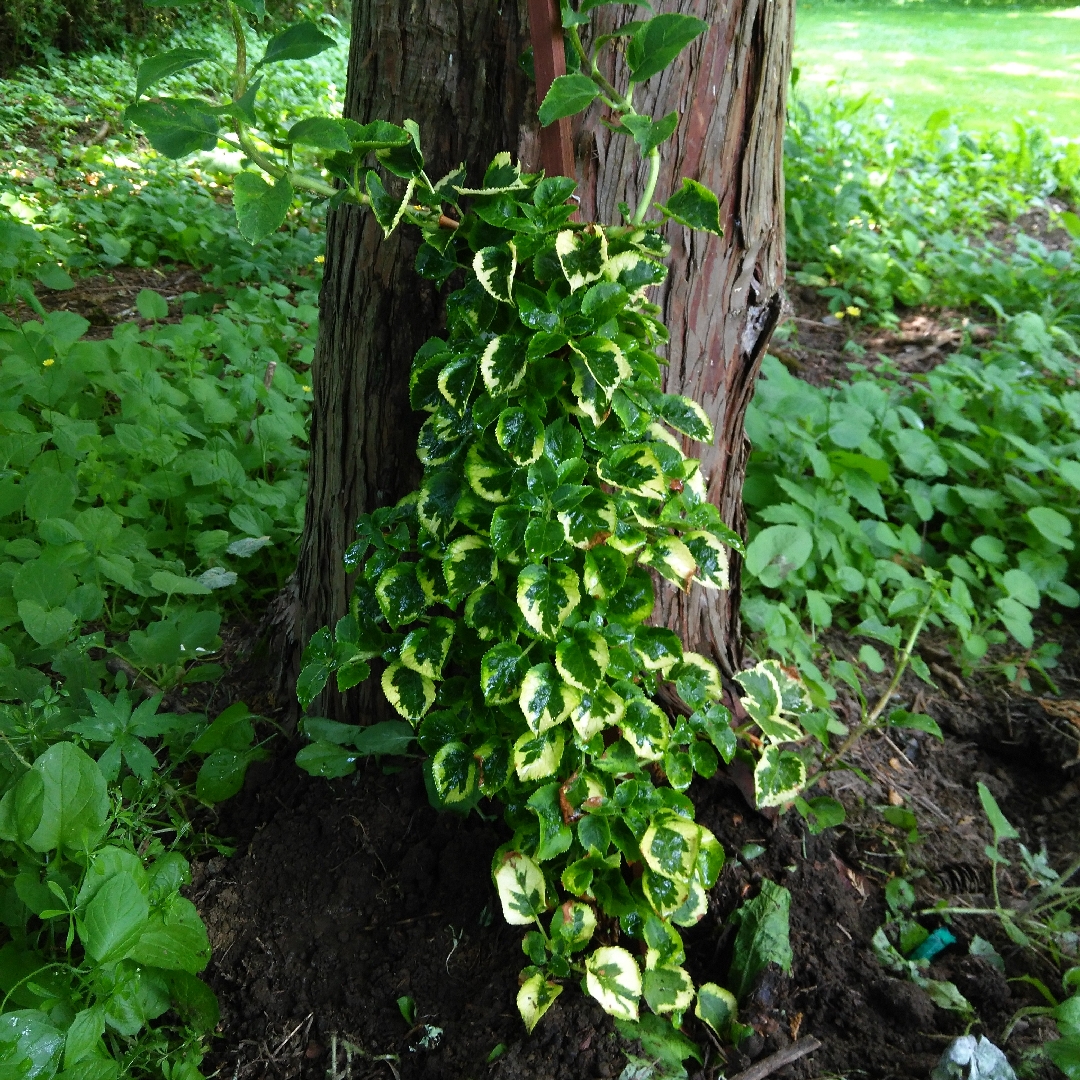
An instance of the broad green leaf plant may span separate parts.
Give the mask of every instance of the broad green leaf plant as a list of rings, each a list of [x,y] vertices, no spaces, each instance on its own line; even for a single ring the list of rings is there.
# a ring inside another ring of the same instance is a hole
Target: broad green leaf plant
[[[563,7],[563,22],[579,69],[555,80],[539,111],[545,125],[601,101],[614,131],[634,139],[649,167],[639,202],[614,226],[574,221],[573,180],[525,173],[503,152],[472,187],[463,165],[434,183],[425,171],[418,126],[308,117],[273,144],[254,135],[261,67],[311,55],[331,42],[305,23],[277,35],[249,71],[241,10],[228,4],[238,43],[231,101],[218,105],[192,100],[137,103],[127,113],[162,154],[179,155],[225,142],[242,148],[251,167],[236,178],[234,201],[241,232],[254,242],[279,227],[297,191],[370,208],[387,235],[405,221],[423,231],[416,270],[441,286],[454,274],[464,282],[446,298],[447,335],[430,339],[413,359],[412,406],[427,413],[416,447],[425,472],[420,490],[362,519],[345,563],[357,581],[347,616],[314,635],[305,652],[297,695],[308,709],[333,677],[342,692],[379,673],[383,692],[408,728],[382,725],[377,738],[356,726],[309,718],[301,764],[316,775],[345,776],[362,753],[419,742],[432,800],[441,807],[468,810],[482,798],[499,798],[514,837],[494,855],[493,874],[507,922],[527,928],[518,1007],[530,1031],[573,976],[614,1017],[635,1022],[642,1004],[679,1024],[696,999],[678,929],[700,921],[725,858],[720,842],[698,823],[686,789],[738,754],[750,755],[758,805],[779,806],[794,800],[805,785],[815,713],[801,684],[773,660],[738,675],[746,719],[734,722],[715,666],[664,627],[650,625],[656,576],[683,588],[727,589],[729,549],[743,547],[706,498],[699,462],[683,446],[714,439],[710,421],[697,402],[662,391],[660,354],[668,335],[647,292],[666,278],[665,221],[720,235],[718,198],[691,178],[663,203],[655,202],[660,145],[676,131],[677,114],[655,121],[633,108],[634,88],[664,69],[707,25],[672,13],[631,24],[584,47],[578,30],[594,3]],[[624,45],[631,76],[623,93],[603,78],[597,50]],[[176,52],[144,62],[138,80],[144,92],[168,71],[204,60]],[[316,148],[327,176],[315,177],[294,166],[298,147]],[[674,720],[653,700],[665,684],[686,706]],[[618,943],[620,934],[640,942],[639,956]],[[714,1014],[715,986],[697,1014]]]

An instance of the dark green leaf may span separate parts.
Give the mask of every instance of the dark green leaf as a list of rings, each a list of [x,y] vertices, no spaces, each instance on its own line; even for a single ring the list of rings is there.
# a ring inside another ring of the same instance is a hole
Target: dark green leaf
[[[709,232],[719,236],[723,236],[723,229],[720,223],[720,211],[718,199],[715,194],[695,180],[684,178],[681,190],[670,197],[662,209],[666,215],[679,223],[692,229]]]
[[[234,184],[234,203],[239,231],[249,243],[254,244],[277,231],[283,222],[292,202],[294,192],[288,180],[283,178],[276,180],[272,186],[254,173],[246,171],[237,175]]]
[[[148,902],[138,882],[128,872],[120,872],[107,879],[98,890],[80,918],[79,927],[80,938],[88,954],[99,963],[115,961],[129,954],[147,925],[149,914]]]
[[[640,148],[643,157],[672,136],[678,124],[678,113],[674,111],[659,121],[653,121],[650,117],[637,115],[622,117],[620,122],[622,127],[628,131]]]
[[[138,941],[129,954],[132,960],[159,969],[174,971],[184,971],[194,974],[205,969],[210,957],[210,947],[206,929],[193,903],[184,897],[174,895],[152,913]]]
[[[138,69],[135,101],[139,100],[147,90],[161,80],[195,65],[205,60],[213,60],[216,54],[208,50],[180,48],[150,58],[142,62]]]
[[[323,740],[319,740],[302,748],[296,755],[296,764],[311,775],[327,778],[339,778],[355,772],[355,762],[361,755],[334,743]]]
[[[242,786],[247,767],[251,759],[250,753],[243,753],[222,747],[213,751],[202,764],[196,779],[196,795],[206,803],[217,803],[235,795]]]
[[[109,801],[104,778],[96,762],[72,743],[62,742],[53,745],[37,758],[29,772],[23,775],[13,793],[20,837],[31,849],[42,852],[54,850],[62,846],[75,850],[93,849],[104,834],[109,811]]]
[[[361,754],[392,755],[401,755],[406,753],[415,738],[415,733],[410,725],[402,721],[384,721],[362,728],[352,743]]]
[[[321,32],[314,24],[304,21],[288,28],[275,36],[268,42],[264,56],[255,67],[267,63],[310,58],[335,45],[334,40]]]
[[[630,68],[632,82],[643,82],[668,66],[683,49],[708,28],[708,24],[697,18],[676,14],[663,14],[647,21],[633,35],[627,49],[627,61]]]
[[[51,1080],[59,1068],[65,1040],[64,1034],[56,1028],[46,1014],[37,1009],[7,1011],[0,1018],[0,1067],[11,1080]]]
[[[539,118],[542,126],[547,126],[564,117],[570,116],[587,108],[600,93],[599,89],[592,79],[579,73],[556,77],[538,111]]]
[[[765,878],[758,896],[744,903],[732,917],[738,924],[729,978],[729,983],[741,1001],[750,990],[758,974],[771,963],[777,963],[786,973],[791,971],[792,955],[789,938],[790,893],[784,888]]]
[[[308,146],[330,151],[343,151],[348,152],[351,148],[351,143],[343,121],[329,117],[317,116],[299,121],[290,128],[285,139],[291,144]]]
[[[180,158],[197,151],[210,151],[217,145],[219,124],[217,117],[209,114],[199,102],[175,99],[160,103],[144,103],[128,107],[125,111],[125,120],[142,128],[154,149],[168,158]]]

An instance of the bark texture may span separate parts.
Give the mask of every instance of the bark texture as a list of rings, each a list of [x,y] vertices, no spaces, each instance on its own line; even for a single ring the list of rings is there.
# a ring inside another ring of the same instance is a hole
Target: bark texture
[[[420,236],[406,227],[385,240],[373,216],[357,207],[343,207],[330,216],[320,314],[320,331],[313,372],[314,403],[310,440],[311,456],[305,528],[293,591],[278,622],[288,640],[281,642],[295,678],[299,647],[322,625],[332,625],[347,609],[348,588],[342,560],[360,514],[392,503],[417,486],[422,471],[414,450],[421,419],[409,408],[408,381],[413,353],[442,326],[438,291],[413,269]],[[408,117],[419,122],[428,173],[434,180],[466,161],[472,181],[479,183],[488,162],[500,150],[518,151],[531,88],[518,60],[528,36],[525,0],[426,0],[354,0],[345,115],[363,124],[380,118],[399,124]],[[381,694],[361,692],[346,708],[380,707]],[[334,694],[326,706],[338,713],[344,707]]]
[[[696,179],[718,194],[725,236],[721,239],[669,224],[666,234],[672,245],[671,271],[660,298],[670,336],[665,389],[698,400],[714,423],[717,435],[711,447],[687,441],[683,449],[701,457],[709,495],[729,526],[746,535],[741,494],[750,447],[743,423],[760,364],[781,312],[785,245],[782,155],[795,0],[682,0],[662,8],[700,17],[711,27],[668,69],[635,93],[635,109],[659,119],[676,109],[684,119],[663,154],[656,200],[663,201],[680,187],[683,176]],[[690,649],[715,658],[729,676],[740,667],[739,559],[732,562],[732,590],[724,593],[696,588],[685,594],[662,582],[655,620],[675,629]],[[582,173],[583,220],[617,221],[620,200],[633,206],[646,176],[633,142],[602,127],[595,108],[578,128],[576,150]],[[606,72],[618,87],[624,86],[627,75],[620,56]],[[602,8],[604,29],[616,25],[609,8]]]
[[[702,456],[710,494],[729,524],[742,531],[741,489],[748,448],[742,422],[761,358],[779,314],[783,258],[782,134],[795,0],[675,0],[662,8],[702,16],[712,27],[669,70],[637,91],[635,107],[659,117],[677,108],[685,119],[665,155],[657,195],[662,201],[688,175],[720,194],[725,238],[703,237],[672,225],[672,272],[660,298],[671,333],[667,387],[701,401],[717,427],[715,445],[687,447]],[[298,647],[320,626],[333,623],[346,610],[348,591],[342,559],[358,515],[396,500],[416,486],[421,472],[414,448],[420,420],[408,407],[408,377],[412,354],[442,323],[437,292],[412,269],[419,238],[406,229],[385,240],[371,215],[345,207],[330,216],[319,338],[313,373],[314,397],[306,525],[294,587],[277,618],[294,677]],[[355,0],[345,114],[358,121],[415,119],[420,125],[430,175],[435,178],[465,160],[475,180],[499,150],[516,151],[527,168],[538,168],[535,99],[517,60],[529,39],[525,0],[427,0]],[[604,130],[594,109],[575,129],[583,220],[619,221],[619,201],[633,202],[644,180],[632,141]],[[737,564],[731,594],[662,592],[661,615],[695,650],[715,656],[729,673],[739,662]],[[378,693],[327,704],[333,715],[377,707]],[[602,7],[604,22],[627,21],[628,12]]]

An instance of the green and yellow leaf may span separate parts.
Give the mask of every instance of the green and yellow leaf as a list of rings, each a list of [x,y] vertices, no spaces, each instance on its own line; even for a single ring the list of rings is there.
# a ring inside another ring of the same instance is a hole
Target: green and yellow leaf
[[[473,258],[473,269],[479,282],[486,292],[497,300],[507,303],[512,302],[513,281],[517,266],[517,250],[512,241],[503,246],[481,248]]]
[[[572,635],[559,642],[556,652],[556,666],[560,675],[570,684],[582,690],[591,690],[606,674],[609,661],[609,651],[607,641],[595,630],[577,629]]]
[[[481,359],[481,374],[488,393],[495,397],[504,397],[517,389],[525,375],[527,367],[527,356],[525,342],[520,338],[508,335],[494,337],[487,345]]]
[[[531,732],[524,733],[514,744],[514,767],[519,780],[523,782],[542,779],[555,774],[561,761],[565,743],[561,731],[556,728],[541,735],[535,735]]]
[[[531,563],[523,569],[518,577],[517,596],[518,605],[528,625],[541,636],[552,638],[581,600],[577,574],[568,566],[555,564],[550,567]]]
[[[536,972],[522,984],[517,995],[516,1003],[528,1033],[532,1033],[539,1021],[564,989],[560,984],[548,981],[541,972]]]
[[[498,569],[497,561],[489,544],[480,536],[466,535],[452,542],[448,547],[443,560],[443,572],[451,598],[465,596],[494,580]]]
[[[541,663],[530,668],[522,682],[519,697],[519,705],[532,732],[539,735],[564,721],[579,704],[581,696],[577,690],[566,684],[552,665],[548,663]]]
[[[400,658],[402,664],[431,679],[440,678],[454,632],[454,622],[448,618],[436,617],[427,626],[411,631],[402,644]]]
[[[432,777],[439,795],[445,804],[452,805],[466,801],[475,793],[477,768],[472,750],[465,744],[458,742],[452,742],[444,745],[436,752],[432,760]]]
[[[697,570],[697,564],[690,550],[683,541],[673,536],[662,536],[651,544],[647,545],[638,558],[639,563],[649,567],[683,590],[688,590]]]
[[[506,854],[494,875],[494,881],[499,895],[505,921],[511,925],[532,925],[535,918],[547,910],[545,877],[539,866],[525,854],[514,851]]]
[[[399,714],[412,721],[418,720],[424,716],[435,701],[435,686],[432,680],[400,662],[396,662],[388,666],[383,673],[381,684],[386,698]]]
[[[609,1015],[626,1020],[637,1021],[639,1013],[639,1001],[642,991],[642,980],[640,970],[632,955],[625,949],[618,947],[602,947],[594,951],[586,960],[586,989]]]
[[[684,536],[683,541],[696,565],[696,580],[704,587],[725,590],[729,588],[729,560],[726,546],[709,533],[704,531],[695,531]]]
[[[593,689],[583,694],[580,703],[573,713],[571,718],[575,731],[582,742],[587,743],[606,727],[619,725],[624,715],[626,706],[623,699],[606,684],[602,683]]]

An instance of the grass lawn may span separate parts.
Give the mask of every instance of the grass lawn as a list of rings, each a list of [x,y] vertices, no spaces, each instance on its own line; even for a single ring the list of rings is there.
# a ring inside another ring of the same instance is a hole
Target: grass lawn
[[[919,123],[944,105],[967,127],[991,129],[1009,126],[1014,119],[1039,121],[1055,135],[1080,137],[1080,6],[1021,5],[977,7],[926,0],[906,3],[889,0],[800,0],[798,5],[795,62],[800,69],[799,91],[810,102],[836,80],[852,93],[870,92],[894,100],[898,117]]]

